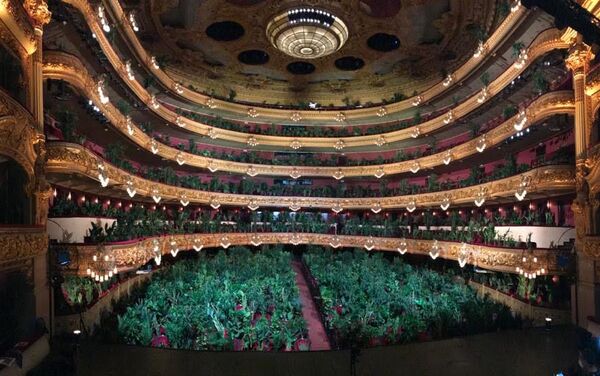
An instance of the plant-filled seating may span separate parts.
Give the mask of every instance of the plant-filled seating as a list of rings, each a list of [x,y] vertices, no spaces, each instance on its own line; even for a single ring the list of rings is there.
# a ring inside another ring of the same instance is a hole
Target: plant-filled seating
[[[143,299],[130,307],[118,319],[118,330],[122,340],[129,344],[201,350],[307,350],[306,330],[295,282],[295,274],[290,267],[291,255],[277,250],[268,250],[254,254],[242,247],[231,248],[228,254],[221,252],[211,259],[201,254],[198,260],[180,262],[153,278]]]
[[[334,253],[324,252],[320,249],[315,249],[303,256],[313,278],[311,282],[319,291],[325,323],[337,345],[341,347],[402,343],[418,339],[441,338],[459,335],[473,334],[505,328],[517,327],[520,320],[513,317],[508,307],[477,297],[475,291],[464,285],[454,283],[450,277],[425,269],[412,267],[397,259],[392,263],[379,254],[369,255],[363,252],[350,252]]]

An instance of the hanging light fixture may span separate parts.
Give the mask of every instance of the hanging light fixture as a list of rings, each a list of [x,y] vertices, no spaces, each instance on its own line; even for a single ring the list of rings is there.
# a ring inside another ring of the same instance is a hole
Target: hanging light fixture
[[[335,121],[338,122],[342,122],[346,120],[346,115],[342,112],[338,112],[335,117]]]
[[[102,187],[104,188],[108,186],[110,180],[106,171],[105,166],[103,162],[99,162],[97,165],[98,171],[98,178]]]
[[[223,235],[220,240],[220,244],[222,248],[227,249],[231,244],[231,243],[227,235]]]
[[[301,148],[302,147],[302,143],[299,140],[295,139],[290,142],[290,148],[294,150],[297,150]]]
[[[444,152],[442,161],[444,164],[445,165],[449,165],[449,164],[452,160],[452,154],[450,149],[449,149]]]
[[[104,7],[100,5],[97,10],[98,10],[98,17],[100,21],[100,23],[104,32],[108,33],[112,30],[106,18]]]
[[[422,102],[423,101],[423,97],[421,95],[417,95],[413,101],[412,100],[412,105],[416,107],[420,105]]]
[[[185,193],[182,193],[180,197],[180,202],[183,207],[187,207],[189,205],[189,201],[190,202]]]
[[[157,266],[160,266],[162,259],[162,255],[158,247],[157,247],[152,250],[152,255]]]
[[[262,238],[258,233],[254,233],[250,238],[250,242],[253,246],[257,247],[261,245],[262,243]]]
[[[155,95],[153,95],[151,96],[150,105],[151,107],[156,110],[160,107],[160,105]]]
[[[513,66],[514,66],[515,69],[519,70],[524,67],[528,59],[528,52],[526,48],[521,48],[519,51],[518,55],[515,62]]]
[[[118,273],[115,257],[113,255],[109,254],[109,250],[104,247],[105,246],[99,245],[96,250],[92,257],[92,262],[86,270],[86,274],[91,277],[95,281],[100,283],[108,281],[115,275]]]
[[[134,12],[130,12],[129,15],[129,21],[134,32],[139,32],[139,26],[136,19]]]
[[[517,201],[522,201],[525,197],[527,195],[527,191],[530,183],[530,177],[525,175],[523,175],[522,177],[521,175],[521,180],[517,189],[515,193],[515,197],[519,200]]]
[[[301,209],[301,207],[297,201],[294,201],[290,204],[289,209],[295,212]]]
[[[209,97],[206,101],[206,106],[211,109],[215,109],[217,107],[217,103],[216,102],[213,98]]]
[[[403,255],[407,252],[408,248],[407,246],[407,242],[405,238],[401,238],[397,249],[400,254]]]
[[[449,110],[446,115],[443,121],[445,123],[443,124],[448,124],[454,120],[454,112],[453,110]]]
[[[335,173],[334,171],[333,177],[334,179],[339,180],[343,179],[345,175],[341,169],[338,169]]]
[[[152,191],[152,197],[154,201],[154,202],[158,204],[161,200],[161,197],[157,188],[153,188]]]
[[[251,199],[247,206],[251,211],[254,211],[258,209],[260,207],[255,199]]]
[[[411,213],[416,209],[416,204],[414,199],[410,201],[409,202],[406,207],[407,211]]]
[[[290,115],[290,119],[294,122],[299,122],[302,118],[302,117],[299,111],[295,111]]]
[[[108,104],[110,100],[107,94],[107,92],[105,86],[105,82],[103,78],[98,81],[97,86],[97,92],[99,97],[102,104]]]
[[[201,239],[199,238],[195,238],[193,241],[193,249],[197,252],[198,252],[202,250],[204,245]]]
[[[486,51],[486,47],[483,41],[479,40],[478,45],[473,55],[473,57],[477,59],[478,58],[482,56]]]
[[[484,133],[477,141],[476,144],[476,150],[480,153],[482,153],[485,149],[487,145],[486,141],[486,137]]]
[[[387,115],[388,113],[387,108],[385,106],[381,106],[376,112],[376,115],[379,117],[383,117]]]
[[[521,6],[521,0],[513,0],[511,4],[510,9],[511,13],[518,11]]]
[[[546,270],[541,264],[538,259],[535,255],[532,250],[528,250],[523,256],[521,260],[521,264],[516,267],[516,272],[528,279],[534,279],[539,276],[546,274]]]
[[[341,246],[341,242],[339,237],[336,235],[335,235],[330,238],[330,240],[329,245],[333,248],[337,248]]]
[[[250,167],[249,165],[246,171],[246,174],[252,177],[256,177],[254,176],[258,175],[258,171],[257,170],[254,166],[250,165]]]
[[[381,179],[385,174],[385,171],[383,167],[381,166],[379,167],[378,167],[374,174],[374,175],[377,179]]]
[[[434,240],[432,247],[429,253],[430,257],[434,260],[438,258],[440,254],[441,250],[438,240]]]
[[[151,59],[151,64],[152,68],[156,70],[160,69],[160,67],[155,56],[152,56]]]
[[[486,190],[484,187],[480,187],[475,199],[474,202],[477,207],[481,207],[485,202],[486,196]]]
[[[221,205],[219,201],[215,198],[214,197],[210,199],[210,203],[209,204],[213,209],[218,210]]]
[[[158,153],[159,149],[159,147],[157,142],[153,137],[150,142],[150,148],[152,153],[156,155]]]
[[[344,149],[346,145],[344,141],[340,139],[341,140],[336,141],[334,145],[334,149],[339,150],[337,151],[342,150]]]
[[[339,214],[342,210],[343,212],[343,206],[342,208],[341,204],[337,203],[332,207],[332,211],[337,214]]]
[[[477,101],[480,105],[481,104],[487,99],[488,95],[488,89],[487,87],[483,87],[479,94],[478,93]]]
[[[258,111],[254,108],[249,108],[248,107],[247,112],[248,117],[253,118],[255,118],[259,116],[259,115]]]
[[[414,138],[418,138],[421,133],[420,127],[419,126],[415,126],[411,133],[411,137]]]
[[[126,190],[130,198],[133,198],[137,192],[132,181],[130,180],[129,179],[126,183]]]
[[[444,87],[448,87],[453,81],[454,80],[454,76],[452,74],[448,74],[445,78],[442,83]]]
[[[416,174],[420,169],[420,165],[418,161],[415,160],[411,165],[410,170],[411,172]]]
[[[127,76],[130,81],[134,81],[135,80],[135,76],[132,69],[131,65],[131,61],[128,60],[125,65],[125,69],[126,73]]]
[[[301,237],[296,233],[295,233],[290,236],[289,241],[292,245],[296,246],[302,243],[303,241]]]
[[[467,244],[463,242],[459,250],[457,257],[459,265],[462,268],[467,264],[470,251],[468,246]]]
[[[376,214],[380,213],[382,209],[380,202],[374,202],[371,206],[371,211]]]
[[[179,151],[176,155],[176,161],[180,166],[184,165],[186,161],[185,160],[185,156],[182,151]]]
[[[249,136],[247,140],[247,145],[251,147],[256,147],[258,145],[258,141],[257,141],[256,137],[252,136]]]
[[[441,209],[445,211],[446,210],[449,208],[450,204],[450,198],[449,194],[446,194],[440,205]]]
[[[376,142],[375,141],[376,146],[381,147],[385,145],[387,143],[385,137],[382,135],[381,135],[377,137]]]
[[[127,131],[130,136],[133,136],[134,134],[135,129],[131,117],[128,115],[127,114],[126,121],[126,125]]]
[[[170,252],[173,257],[176,258],[178,253],[179,253],[179,249],[175,240],[171,240],[170,243]]]
[[[208,131],[207,134],[208,137],[213,140],[218,138],[218,134],[216,129],[211,127]]]
[[[183,87],[180,82],[175,82],[173,88],[177,93],[181,95],[184,91]]]
[[[208,163],[207,165],[207,169],[211,172],[213,173],[217,171],[218,170],[217,165],[215,161],[211,159]]]
[[[525,110],[521,110],[518,114],[514,124],[514,129],[518,132],[522,131],[524,127],[527,122],[527,118]]]
[[[297,179],[301,177],[301,175],[299,171],[295,166],[290,173],[289,176],[293,178],[293,179]]]
[[[368,236],[370,237],[365,241],[364,248],[368,251],[370,251],[374,249],[376,245],[374,238],[372,236]]]
[[[181,128],[185,128],[186,125],[182,117],[178,115],[175,120],[176,125]]]

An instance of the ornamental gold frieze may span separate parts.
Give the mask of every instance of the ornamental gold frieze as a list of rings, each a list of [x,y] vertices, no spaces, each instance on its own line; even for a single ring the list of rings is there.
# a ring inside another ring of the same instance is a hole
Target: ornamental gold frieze
[[[39,25],[37,19],[31,16],[42,15],[36,10],[43,10],[44,6],[47,11],[47,6],[45,1],[37,0],[27,0],[22,2],[14,0],[0,0],[0,23],[4,24],[6,30],[12,34],[12,39],[17,43],[11,45],[23,50],[26,55],[32,55],[37,49],[37,44],[34,27],[41,27],[44,25]],[[4,40],[10,39],[10,36],[3,35],[0,37]],[[20,56],[24,56],[17,50]],[[34,13],[29,13],[31,11]]]
[[[48,247],[48,236],[46,232],[43,228],[19,228],[17,229],[2,229],[0,232],[0,269],[6,263],[33,258],[46,252]]]
[[[600,260],[600,236],[592,236],[588,235],[583,238],[583,249],[578,251],[581,251],[587,256],[591,258],[596,260]]]
[[[234,246],[258,246],[262,245],[287,244],[291,246],[308,245],[319,245],[327,248],[323,250],[338,248],[356,248],[366,251],[403,252],[420,255],[430,255],[435,244],[436,257],[451,260],[461,259],[467,263],[482,268],[503,272],[516,273],[516,266],[520,266],[525,250],[479,245],[465,244],[457,242],[411,239],[305,233],[216,233],[214,234],[194,234],[168,235],[112,244],[96,245],[66,244],[62,245],[69,251],[72,261],[70,267],[72,271],[83,275],[91,267],[93,255],[101,249],[114,256],[117,268],[122,271],[138,267],[159,256],[190,250],[200,251],[210,248],[228,248]],[[556,251],[549,249],[535,249],[532,254],[538,258],[541,267],[550,273],[562,273],[556,262]]]
[[[381,165],[339,167],[291,166],[252,164],[209,158],[183,151],[159,142],[150,137],[119,111],[112,103],[102,104],[95,86],[94,80],[82,73],[85,69],[76,57],[62,53],[47,54],[43,72],[46,78],[61,79],[70,83],[94,102],[108,120],[125,136],[141,148],[172,161],[183,160],[185,164],[201,168],[244,174],[251,168],[259,176],[310,176],[333,177],[341,173],[345,177],[393,175],[410,171],[416,160],[404,161]],[[531,103],[526,110],[528,121],[524,126],[524,129],[539,121],[556,114],[573,113],[572,92],[562,91],[544,94]],[[480,139],[475,139],[445,151],[416,159],[422,168],[430,168],[442,165],[444,159],[450,154],[452,160],[458,160],[477,153],[476,146]],[[513,126],[519,115],[517,114],[484,135],[488,148],[502,141],[514,134]],[[249,142],[247,137],[243,142]]]
[[[0,90],[0,154],[7,156],[13,159],[23,167],[30,179],[34,177],[35,164],[37,156],[35,146],[42,136],[36,130],[34,124],[35,123],[30,113],[26,110],[6,93]]]
[[[183,197],[191,203],[245,207],[249,205],[260,207],[285,207],[339,209],[368,209],[377,204],[384,209],[404,208],[413,203],[418,207],[434,207],[440,205],[449,199],[451,205],[460,204],[472,204],[474,200],[482,197],[486,200],[512,197],[525,179],[529,193],[542,192],[549,195],[563,194],[573,190],[575,173],[572,166],[547,166],[536,168],[522,174],[474,186],[432,193],[376,198],[339,198],[317,197],[269,196],[221,193],[196,190],[172,186],[144,179],[113,166],[80,145],[65,143],[51,143],[48,148],[47,172],[49,181],[58,180],[53,174],[77,174],[98,181],[100,165],[109,180],[107,187],[125,190],[129,182],[136,190],[138,195],[145,197],[160,196],[162,202],[179,202]]]
[[[152,56],[144,49],[130,25],[126,20],[125,14],[118,0],[105,0],[106,6],[112,13],[122,34],[148,72],[151,72],[164,87],[168,88],[175,94],[204,107],[209,99],[221,110],[235,113],[244,116],[248,109],[246,105],[215,99],[188,88],[186,84],[180,84],[161,69],[156,69],[152,63]],[[63,0],[79,10],[83,15],[91,31],[95,33],[98,41],[105,54],[117,72],[123,76],[124,70],[124,64],[112,48],[110,42],[102,30],[93,7],[89,2],[82,0]],[[485,43],[486,51],[494,51],[498,49],[526,18],[528,10],[522,7],[508,15]],[[489,54],[486,53],[484,58],[472,57],[454,72],[455,82],[459,82],[465,79],[470,73],[484,62]],[[298,111],[301,117],[307,120],[332,121],[336,112],[328,110],[320,111]],[[375,118],[379,107],[362,109],[350,109],[344,112],[347,120],[354,120],[368,117]],[[260,107],[260,115],[266,119],[281,120],[290,120],[290,111]],[[441,81],[434,85],[420,94],[424,101],[428,101],[450,89],[452,85],[445,87]],[[397,103],[386,105],[388,112],[393,113],[411,108],[414,97]],[[144,100],[142,93],[138,91],[139,87],[132,89]],[[189,128],[199,128],[197,124],[190,122]],[[202,134],[207,133],[201,129],[192,129]],[[132,81],[126,79],[122,80],[131,86]],[[173,90],[177,85],[178,91]],[[172,120],[169,116],[166,120]]]

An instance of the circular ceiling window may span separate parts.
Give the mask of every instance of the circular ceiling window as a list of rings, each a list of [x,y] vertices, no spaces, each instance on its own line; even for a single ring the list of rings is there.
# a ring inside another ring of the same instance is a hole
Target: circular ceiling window
[[[369,37],[367,41],[367,45],[372,49],[382,52],[387,52],[392,51],[400,47],[400,40],[394,35],[383,33],[377,33]]]
[[[301,61],[296,61],[298,62],[293,62],[287,65],[287,69],[290,73],[300,75],[304,75],[313,73],[316,69],[314,65],[310,63]]]
[[[208,26],[206,30],[206,34],[211,38],[218,41],[232,41],[236,40],[240,38],[244,35],[245,31],[243,27],[239,23],[231,21],[223,21],[214,23]]]
[[[335,65],[338,69],[346,71],[351,71],[358,70],[364,67],[365,64],[363,60],[360,58],[352,56],[348,56],[337,59],[335,62]]]
[[[249,65],[259,65],[266,64],[269,60],[269,56],[267,52],[260,50],[247,50],[242,52],[238,56],[238,60],[243,63]]]

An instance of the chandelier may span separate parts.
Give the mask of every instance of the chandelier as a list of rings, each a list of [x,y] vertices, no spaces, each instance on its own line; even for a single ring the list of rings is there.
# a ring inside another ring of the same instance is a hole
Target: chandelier
[[[98,282],[103,282],[107,281],[114,276],[117,272],[116,262],[114,256],[110,256],[105,248],[101,246],[97,249],[96,253],[92,257],[92,263],[88,269],[87,267],[86,274],[93,279]]]
[[[346,42],[348,38],[348,28],[342,20],[327,11],[311,7],[304,7],[289,10],[274,17],[267,26],[266,33],[273,46],[289,56],[302,59],[314,59],[329,55],[340,49]]]

